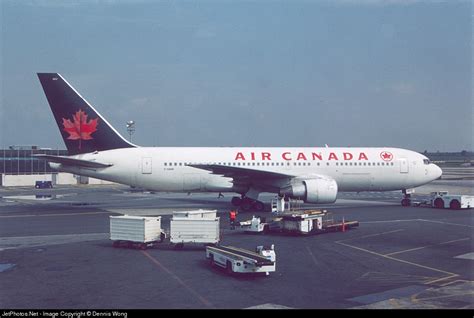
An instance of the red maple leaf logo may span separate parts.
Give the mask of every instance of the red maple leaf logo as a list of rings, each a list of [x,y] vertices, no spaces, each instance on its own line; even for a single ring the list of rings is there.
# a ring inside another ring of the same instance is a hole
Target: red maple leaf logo
[[[88,115],[82,110],[78,110],[73,117],[73,123],[71,120],[63,118],[63,123],[64,129],[69,135],[68,139],[75,140],[79,140],[79,149],[81,149],[81,140],[89,140],[93,139],[90,135],[97,130],[98,118],[89,120],[87,120]]]
[[[385,151],[383,152],[381,152],[380,157],[383,159],[381,160],[387,161],[391,161],[393,158],[393,154],[389,152]]]

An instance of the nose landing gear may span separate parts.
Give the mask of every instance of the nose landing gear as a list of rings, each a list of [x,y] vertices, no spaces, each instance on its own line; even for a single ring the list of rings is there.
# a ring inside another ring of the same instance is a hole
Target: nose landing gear
[[[406,190],[402,190],[403,195],[404,193],[404,197],[401,201],[401,205],[405,207],[411,206],[411,195],[414,191],[414,189],[404,189]]]

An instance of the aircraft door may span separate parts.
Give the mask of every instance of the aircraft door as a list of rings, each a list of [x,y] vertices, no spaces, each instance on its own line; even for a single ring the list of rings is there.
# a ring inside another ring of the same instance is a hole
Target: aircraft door
[[[143,157],[142,160],[142,174],[152,174],[152,158],[150,157]]]
[[[406,158],[402,158],[399,160],[400,164],[400,173],[408,173],[409,169],[408,164],[408,162]]]

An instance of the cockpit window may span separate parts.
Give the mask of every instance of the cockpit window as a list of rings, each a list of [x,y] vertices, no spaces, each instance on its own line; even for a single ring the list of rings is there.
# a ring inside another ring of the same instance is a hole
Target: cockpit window
[[[423,161],[425,165],[429,165],[430,164],[430,160],[428,159],[424,159]]]

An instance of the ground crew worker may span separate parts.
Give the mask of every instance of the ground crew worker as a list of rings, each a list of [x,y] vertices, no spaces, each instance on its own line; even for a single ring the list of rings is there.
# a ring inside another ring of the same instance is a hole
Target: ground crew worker
[[[229,214],[231,228],[232,230],[235,229],[235,223],[237,212],[235,210],[231,210]]]

